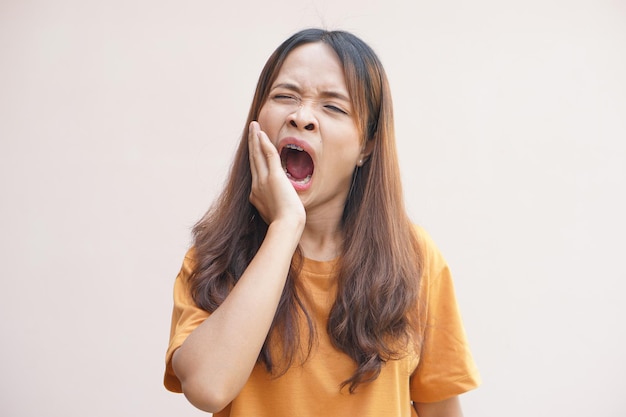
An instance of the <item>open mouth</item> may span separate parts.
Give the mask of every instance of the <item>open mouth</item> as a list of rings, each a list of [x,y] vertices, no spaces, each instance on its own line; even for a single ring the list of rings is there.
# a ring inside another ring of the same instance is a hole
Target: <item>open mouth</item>
[[[307,184],[310,180],[314,170],[314,164],[310,155],[302,148],[293,144],[288,144],[283,147],[280,155],[283,169],[290,180],[299,184]]]

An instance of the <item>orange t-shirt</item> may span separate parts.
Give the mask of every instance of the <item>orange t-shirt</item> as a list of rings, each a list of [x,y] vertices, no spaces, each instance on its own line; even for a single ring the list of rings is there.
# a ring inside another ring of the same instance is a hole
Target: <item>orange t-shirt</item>
[[[318,330],[313,350],[305,363],[296,363],[282,376],[275,378],[267,373],[263,365],[257,364],[242,391],[224,410],[214,414],[215,417],[307,417],[356,415],[361,417],[418,416],[410,402],[435,402],[468,391],[478,386],[480,379],[469,349],[455,297],[452,279],[446,262],[432,241],[422,229],[417,228],[424,258],[419,297],[425,308],[423,344],[419,353],[411,353],[400,359],[387,361],[376,381],[359,385],[354,395],[350,394],[347,387],[341,389],[340,384],[351,376],[356,367],[352,359],[333,347],[325,330],[327,318],[336,294],[335,271],[338,261],[321,262],[305,259],[299,279],[303,284],[305,300]],[[186,338],[210,314],[197,307],[190,296],[188,281],[194,261],[192,249],[186,256],[174,288],[174,305],[170,341],[166,356],[166,368],[164,383],[168,391],[181,392],[180,382],[173,371],[171,363],[173,352],[180,347]],[[304,328],[302,334],[308,334]]]

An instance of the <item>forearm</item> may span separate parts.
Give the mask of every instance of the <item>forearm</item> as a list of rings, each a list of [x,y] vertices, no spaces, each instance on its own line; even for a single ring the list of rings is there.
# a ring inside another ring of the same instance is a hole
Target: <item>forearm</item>
[[[173,367],[182,384],[183,390],[189,401],[197,407],[206,411],[215,412],[227,405],[240,391],[247,380],[255,364],[274,317],[277,306],[281,296],[293,254],[297,246],[301,231],[301,225],[284,222],[275,222],[270,225],[266,237],[259,250],[227,298],[187,339],[175,353],[173,359]]]
[[[414,407],[420,417],[463,417],[463,415],[458,395],[445,400],[431,403],[414,403]]]

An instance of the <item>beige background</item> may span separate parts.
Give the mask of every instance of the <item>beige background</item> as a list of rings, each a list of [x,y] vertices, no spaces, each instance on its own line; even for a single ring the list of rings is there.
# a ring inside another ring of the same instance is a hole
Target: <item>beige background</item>
[[[223,179],[245,119],[257,75],[270,52],[293,31],[310,26],[350,29],[375,47],[387,68],[395,100],[398,137],[408,205],[414,218],[431,232],[452,265],[465,322],[485,385],[462,398],[467,416],[624,416],[623,376],[626,371],[625,219],[626,161],[626,4],[623,0],[437,1],[276,1],[258,2],[166,1],[0,0],[0,258],[1,262],[0,319],[1,348],[0,415],[33,417],[188,416],[201,415],[181,396],[165,392],[161,382],[169,328],[172,284],[189,242],[189,229],[211,202]]]

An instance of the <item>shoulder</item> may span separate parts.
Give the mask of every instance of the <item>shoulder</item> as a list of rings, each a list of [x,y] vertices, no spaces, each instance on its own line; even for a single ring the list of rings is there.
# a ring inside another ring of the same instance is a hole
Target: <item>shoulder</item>
[[[444,269],[447,269],[447,262],[430,234],[421,226],[413,223],[412,227],[414,235],[417,241],[420,254],[421,266],[423,270],[423,273],[436,273]]]
[[[174,282],[174,298],[176,303],[180,303],[182,305],[191,305],[195,304],[192,299],[191,294],[191,285],[192,287],[191,279],[196,268],[197,263],[196,252],[193,247],[188,249],[183,258],[182,264]]]
[[[188,249],[184,256],[182,265],[179,273],[178,278],[182,278],[186,282],[192,274],[196,267],[197,263],[197,253],[194,246]]]

